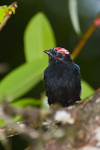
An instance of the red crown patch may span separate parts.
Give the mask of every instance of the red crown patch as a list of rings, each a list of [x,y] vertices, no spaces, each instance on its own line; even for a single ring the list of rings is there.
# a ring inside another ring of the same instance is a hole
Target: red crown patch
[[[54,48],[54,50],[58,50],[58,51],[67,55],[70,55],[69,51],[64,48]]]

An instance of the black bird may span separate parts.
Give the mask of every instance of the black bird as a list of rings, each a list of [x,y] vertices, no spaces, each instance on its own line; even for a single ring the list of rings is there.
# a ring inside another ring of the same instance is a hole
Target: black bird
[[[48,101],[49,105],[56,103],[60,103],[63,107],[67,107],[71,105],[74,105],[76,101],[80,101],[81,87],[81,83],[80,70],[79,66],[74,63],[70,56],[70,55],[69,51],[64,48],[56,47],[58,48],[53,48],[49,50],[47,50],[43,51],[49,55],[49,66],[45,69],[44,74],[44,80],[46,88],[46,94],[48,98]]]

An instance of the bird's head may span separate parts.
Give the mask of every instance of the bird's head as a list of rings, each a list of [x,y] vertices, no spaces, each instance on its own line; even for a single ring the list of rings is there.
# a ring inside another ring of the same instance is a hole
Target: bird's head
[[[72,62],[69,51],[64,48],[58,47],[57,48],[53,48],[49,50],[47,50],[43,51],[49,55],[49,61],[50,63],[53,62],[57,62],[55,63],[59,62],[63,62],[64,63],[65,62],[66,63],[71,61]]]

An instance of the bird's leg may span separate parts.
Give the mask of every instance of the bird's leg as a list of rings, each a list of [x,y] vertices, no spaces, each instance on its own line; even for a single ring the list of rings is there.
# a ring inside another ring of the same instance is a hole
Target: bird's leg
[[[85,106],[87,102],[83,101],[77,101],[74,103],[81,105],[81,108],[84,107],[84,104]]]

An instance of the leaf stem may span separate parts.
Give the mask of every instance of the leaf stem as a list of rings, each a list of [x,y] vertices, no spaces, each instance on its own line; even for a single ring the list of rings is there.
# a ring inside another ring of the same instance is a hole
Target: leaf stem
[[[5,15],[4,19],[0,25],[0,32],[2,29],[5,25],[13,13],[13,12],[10,8],[9,10]],[[15,10],[17,7],[18,7],[16,2],[13,2],[10,6],[14,7]]]
[[[97,24],[96,26],[95,20],[100,19],[100,12],[97,17],[96,17],[94,21],[90,27],[84,35],[83,37],[76,47],[73,51],[72,56],[73,59],[75,59],[80,52],[87,41],[93,32],[96,28],[97,27],[99,26]]]

